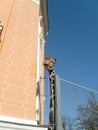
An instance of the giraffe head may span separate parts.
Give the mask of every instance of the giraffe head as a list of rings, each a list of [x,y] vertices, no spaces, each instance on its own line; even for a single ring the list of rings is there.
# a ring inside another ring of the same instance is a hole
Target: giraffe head
[[[46,57],[46,59],[45,59],[43,64],[44,64],[46,70],[50,71],[49,72],[53,70],[54,70],[54,65],[56,61],[56,59],[54,59],[51,57]]]

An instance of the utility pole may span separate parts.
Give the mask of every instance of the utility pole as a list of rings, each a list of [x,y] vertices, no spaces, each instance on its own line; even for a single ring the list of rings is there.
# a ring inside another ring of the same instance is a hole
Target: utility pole
[[[60,80],[58,75],[55,75],[55,116],[56,126],[56,130],[62,130],[62,108],[61,105],[62,107],[61,102],[61,91],[60,84]]]

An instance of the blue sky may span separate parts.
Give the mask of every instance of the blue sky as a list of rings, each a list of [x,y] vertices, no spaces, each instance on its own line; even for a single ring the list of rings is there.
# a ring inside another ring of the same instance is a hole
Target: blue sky
[[[55,66],[55,70],[56,72],[60,77],[61,78],[77,83],[81,85],[86,86],[97,91],[98,91],[98,0],[48,0],[48,5],[49,25],[49,32],[48,36],[46,40],[45,51],[45,56],[51,56],[55,58],[57,58],[57,62]],[[70,89],[72,90],[68,90],[69,93],[67,95],[74,91],[74,88]],[[84,91],[81,92],[84,93]],[[66,94],[65,97],[66,99]]]
[[[45,50],[45,55],[47,56],[51,56],[55,58],[57,58],[57,62],[55,66],[56,73],[61,77],[68,80],[79,83],[86,86],[97,89],[98,85],[98,78],[97,80],[98,74],[98,0],[48,0],[48,4],[49,24],[49,33],[46,41]]]

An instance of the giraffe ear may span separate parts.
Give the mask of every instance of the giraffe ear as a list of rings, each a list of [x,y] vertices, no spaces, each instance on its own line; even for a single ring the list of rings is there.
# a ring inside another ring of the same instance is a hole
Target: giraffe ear
[[[54,61],[55,64],[57,59],[57,58],[55,58]]]

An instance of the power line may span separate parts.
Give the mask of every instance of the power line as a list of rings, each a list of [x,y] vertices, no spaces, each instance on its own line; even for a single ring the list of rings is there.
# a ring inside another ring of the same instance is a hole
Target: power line
[[[84,89],[91,92],[98,94],[98,91],[96,91],[87,87],[81,85],[68,81],[64,79],[59,79],[62,81],[68,84],[75,86],[79,88]]]

